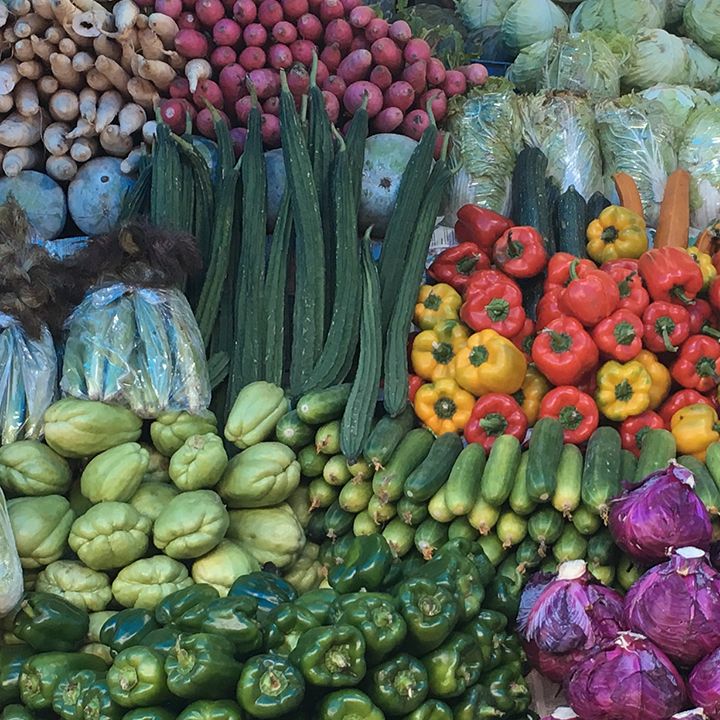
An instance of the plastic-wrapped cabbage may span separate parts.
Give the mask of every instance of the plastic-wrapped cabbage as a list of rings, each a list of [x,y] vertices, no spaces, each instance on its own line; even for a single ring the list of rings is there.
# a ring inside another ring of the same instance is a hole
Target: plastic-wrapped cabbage
[[[602,161],[594,114],[587,99],[571,94],[542,93],[538,95],[526,95],[519,99],[520,112],[523,123],[523,137],[527,145],[540,148],[548,159],[548,174],[557,180],[563,192],[571,185],[585,198],[589,199],[592,193],[603,190]]]
[[[164,597],[193,584],[186,567],[180,562],[164,555],[158,555],[153,557],[141,559],[120,570],[112,585],[114,599],[124,607],[139,607],[153,610]]]
[[[229,540],[223,540],[217,547],[193,563],[191,571],[193,580],[197,583],[209,584],[217,590],[221,597],[225,597],[228,593],[230,587],[238,577],[260,570],[260,566],[256,559],[240,543]]]
[[[677,160],[673,144],[672,128],[661,105],[634,95],[628,95],[613,101],[604,101],[596,106],[596,119],[604,163],[606,195],[613,195],[612,177],[619,172],[624,172],[633,177],[638,186],[647,224],[655,227],[668,176],[677,167]]]
[[[691,220],[693,227],[704,228],[720,216],[720,105],[714,104],[704,108],[699,108],[692,113],[688,119],[685,135],[681,143],[678,156],[679,165],[689,171],[692,179],[691,190]]]
[[[555,45],[553,40],[545,40],[534,43],[523,49],[517,56],[507,72],[506,77],[519,91],[529,93],[537,92],[544,87],[544,70],[554,56]]]
[[[720,4],[715,0],[689,0],[683,12],[683,19],[685,34],[701,47],[704,51],[715,58],[720,58]]]
[[[691,83],[691,66],[686,43],[680,38],[661,29],[653,29],[639,32],[634,37],[633,49],[625,66],[622,81],[623,87],[627,90],[648,88],[659,83],[674,84]]]
[[[641,29],[663,28],[665,21],[664,4],[651,0],[594,0],[584,0],[573,13],[570,23],[571,32],[580,32],[588,30],[605,30],[618,32],[630,35]]]
[[[710,92],[715,92],[720,90],[720,61],[716,60],[709,55],[698,45],[691,40],[683,38],[684,43],[688,54],[690,70],[689,71],[688,83],[694,86]]]
[[[658,84],[639,93],[642,98],[659,103],[664,107],[666,116],[672,127],[677,147],[684,136],[688,118],[695,108],[707,107],[712,101],[711,96],[705,91],[685,85],[676,86],[664,84]]]
[[[501,24],[502,38],[505,45],[512,50],[518,51],[538,41],[550,39],[557,30],[568,30],[569,19],[563,10],[551,0],[517,0],[506,13]]]
[[[512,84],[502,79],[490,78],[486,84],[458,102],[452,110],[449,120],[450,130],[454,139],[451,156],[460,169],[452,178],[449,192],[448,219],[454,225],[456,211],[465,204],[473,203],[505,214],[509,209],[511,180],[517,156],[522,147],[521,128],[516,96]]]
[[[683,22],[683,12],[689,0],[667,0],[666,21],[666,26],[675,26]]]
[[[7,505],[1,488],[0,491],[0,617],[9,613],[21,599],[23,592],[23,572],[11,525]]]
[[[104,573],[93,570],[76,561],[60,560],[50,564],[38,574],[35,590],[59,595],[72,604],[88,612],[96,612],[104,610],[112,598],[109,577]]]

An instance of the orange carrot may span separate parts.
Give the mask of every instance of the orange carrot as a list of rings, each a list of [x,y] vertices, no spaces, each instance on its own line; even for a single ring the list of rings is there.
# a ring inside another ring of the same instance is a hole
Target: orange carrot
[[[657,229],[654,241],[654,247],[667,247],[671,246],[684,248],[688,246],[690,219],[690,176],[687,170],[678,169],[670,175],[666,184],[663,200],[661,204]]]
[[[720,221],[715,221],[702,231],[696,242],[696,247],[702,252],[713,255],[720,249]]]
[[[613,178],[616,190],[620,201],[620,205],[634,212],[644,218],[644,213],[641,198],[636,184],[633,178],[629,175],[625,173],[617,173]]]

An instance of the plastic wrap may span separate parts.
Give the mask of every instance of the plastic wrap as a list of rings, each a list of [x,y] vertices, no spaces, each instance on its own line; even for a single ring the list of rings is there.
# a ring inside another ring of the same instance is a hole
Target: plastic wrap
[[[571,94],[542,93],[538,95],[526,95],[519,99],[520,115],[522,119],[523,139],[527,145],[540,148],[548,159],[548,174],[557,180],[563,193],[571,186],[587,200],[594,192],[603,190],[602,161],[593,111],[587,99]]]
[[[4,494],[0,488],[0,617],[8,614],[19,602],[23,593],[23,574],[20,559],[17,550],[11,525]]]
[[[49,330],[44,325],[37,340],[30,338],[20,323],[7,315],[0,313],[0,444],[4,445],[22,439],[38,439],[42,433],[44,413],[54,399],[57,386],[57,356]]]
[[[127,406],[140,417],[153,418],[165,411],[185,411],[198,413],[207,409],[211,395],[203,343],[194,317],[185,297],[178,290],[138,288],[118,283],[91,291],[66,322],[66,340],[61,387],[63,394],[79,398],[117,403]]]

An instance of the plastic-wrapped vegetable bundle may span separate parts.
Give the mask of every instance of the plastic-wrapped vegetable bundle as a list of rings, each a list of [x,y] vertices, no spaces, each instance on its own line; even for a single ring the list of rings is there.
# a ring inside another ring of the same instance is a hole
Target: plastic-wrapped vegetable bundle
[[[585,30],[600,30],[613,31],[631,34],[639,29],[664,27],[666,17],[666,0],[633,0],[629,2],[625,0],[584,0],[573,13],[570,24],[571,30],[578,32]]]
[[[639,93],[644,99],[661,103],[674,133],[674,143],[677,148],[684,138],[688,119],[692,112],[697,108],[705,108],[713,102],[712,97],[705,91],[685,85],[676,85],[658,84]]]
[[[19,556],[16,546],[7,508],[5,497],[0,488],[0,617],[9,613],[20,600],[23,592],[23,574]]]
[[[566,93],[559,94],[549,93],[523,96],[519,99],[520,113],[523,123],[523,137],[526,144],[541,149],[548,159],[548,174],[557,180],[563,192],[572,186],[587,199],[595,192],[603,190],[602,161],[594,114],[588,101],[584,98]]]

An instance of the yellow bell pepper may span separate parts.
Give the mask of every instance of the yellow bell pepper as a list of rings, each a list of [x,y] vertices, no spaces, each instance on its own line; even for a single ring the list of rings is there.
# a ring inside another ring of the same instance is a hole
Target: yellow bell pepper
[[[643,350],[633,359],[641,363],[651,377],[652,383],[650,391],[650,403],[648,409],[654,410],[661,405],[669,393],[671,385],[671,376],[670,372],[666,366],[658,360],[657,356],[648,350]]]
[[[648,248],[645,222],[638,214],[624,207],[612,205],[604,209],[597,218],[588,225],[586,233],[588,255],[599,264],[618,258],[639,258]]]
[[[522,385],[520,389],[513,393],[514,398],[522,408],[527,418],[529,426],[533,426],[538,419],[542,398],[548,393],[551,388],[549,381],[545,377],[533,364],[528,365],[526,374]]]
[[[458,351],[455,362],[455,378],[460,387],[478,396],[491,392],[510,394],[514,393],[522,386],[527,369],[527,362],[522,352],[508,339],[491,329],[486,329],[470,336],[463,348]]]
[[[698,265],[701,271],[703,279],[703,290],[707,290],[715,277],[717,277],[717,271],[713,263],[710,255],[702,251],[696,247],[691,247],[687,249],[687,251]]]
[[[627,418],[641,413],[648,409],[650,402],[650,392],[652,385],[652,378],[641,362],[634,360],[623,364],[616,361],[608,361],[600,369],[597,374],[597,382],[596,399],[599,409],[606,418],[619,422]]]
[[[710,406],[702,403],[698,403],[681,408],[671,417],[671,430],[676,442],[678,454],[690,454],[704,462],[708,446],[720,439],[720,423],[717,412]]]
[[[423,330],[433,329],[438,322],[452,319],[457,320],[459,316],[459,309],[462,303],[462,299],[455,289],[447,284],[441,283],[433,286],[427,285],[421,286],[414,312],[414,323]]]
[[[470,417],[475,401],[474,396],[464,390],[451,378],[444,378],[436,382],[423,385],[417,391],[415,396],[414,407],[417,416],[436,436],[449,432],[462,432]]]
[[[434,381],[447,377],[454,377],[457,353],[465,346],[469,332],[462,324],[451,321],[446,321],[437,325],[436,329],[422,331],[414,339],[411,352],[411,360],[414,373],[424,379]],[[449,327],[452,322],[453,328]]]

